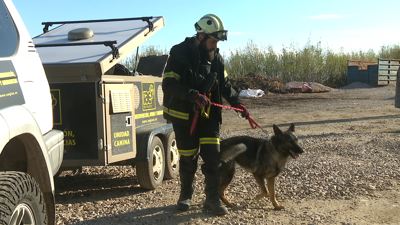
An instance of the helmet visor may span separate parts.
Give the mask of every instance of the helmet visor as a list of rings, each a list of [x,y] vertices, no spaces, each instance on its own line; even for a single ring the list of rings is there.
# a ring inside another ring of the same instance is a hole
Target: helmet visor
[[[214,32],[210,34],[209,35],[214,38],[218,40],[223,41],[227,40],[227,32],[229,31],[225,30],[221,30],[221,31]]]

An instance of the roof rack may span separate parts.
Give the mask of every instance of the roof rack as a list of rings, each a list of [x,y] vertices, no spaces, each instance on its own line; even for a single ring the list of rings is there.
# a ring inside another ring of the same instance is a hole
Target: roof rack
[[[43,33],[47,33],[49,27],[55,24],[66,24],[81,23],[85,23],[104,22],[113,22],[117,21],[136,20],[141,20],[147,22],[149,27],[150,32],[151,31],[155,30],[154,29],[153,23],[149,20],[153,19],[153,17],[139,17],[135,18],[126,18],[112,19],[94,20],[73,21],[68,21],[50,22],[42,22],[42,25],[46,25],[45,26],[43,29]]]
[[[117,44],[117,41],[103,41],[101,42],[92,42],[74,43],[68,43],[50,44],[38,44],[34,46],[37,47],[64,47],[73,46],[92,45],[98,45],[103,44],[111,48],[113,53],[113,59],[117,59],[120,57],[118,48],[113,44]]]

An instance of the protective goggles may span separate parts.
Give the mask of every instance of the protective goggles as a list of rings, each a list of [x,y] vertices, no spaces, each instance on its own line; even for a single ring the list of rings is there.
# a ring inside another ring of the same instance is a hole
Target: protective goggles
[[[214,38],[220,41],[224,41],[227,40],[227,32],[229,31],[225,30],[220,30],[222,31],[217,31],[210,34],[205,32],[203,32]],[[196,30],[201,31],[203,30],[198,23],[195,23],[195,26]]]
[[[214,33],[208,34],[208,35],[218,40],[223,41],[227,40],[227,32],[229,31],[225,30],[221,30],[223,31],[212,32]]]

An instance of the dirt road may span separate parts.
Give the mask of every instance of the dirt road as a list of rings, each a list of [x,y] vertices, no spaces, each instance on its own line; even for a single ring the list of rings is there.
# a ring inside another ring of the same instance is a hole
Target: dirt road
[[[219,217],[203,214],[201,208],[205,198],[203,181],[204,177],[199,170],[196,175],[194,204],[188,212],[179,212],[175,207],[179,192],[179,180],[166,180],[160,189],[149,191],[141,190],[136,179],[135,170],[130,167],[85,167],[82,174],[74,175],[70,172],[63,172],[56,182],[57,224],[232,224],[400,224],[400,110],[394,107],[395,86],[374,88],[333,90],[325,93],[271,94],[259,99],[247,99],[243,101],[249,109],[252,117],[268,134],[263,133],[260,129],[251,129],[247,121],[238,118],[233,110],[223,110],[224,118],[221,135],[222,139],[238,135],[247,135],[264,138],[272,133],[272,124],[276,124],[282,129],[287,129],[291,123],[295,123],[296,132],[305,151],[299,160],[291,160],[277,181],[277,199],[286,209],[276,212],[267,198],[255,201],[255,196],[259,191],[253,177],[239,169],[235,178],[228,190],[228,197],[239,205],[227,215]]]

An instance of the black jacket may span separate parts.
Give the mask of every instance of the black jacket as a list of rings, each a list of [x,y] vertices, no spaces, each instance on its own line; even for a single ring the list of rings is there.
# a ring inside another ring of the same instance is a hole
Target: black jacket
[[[180,124],[189,127],[191,126],[195,109],[195,104],[190,100],[198,93],[203,82],[200,69],[202,63],[198,49],[194,44],[195,37],[190,38],[186,38],[185,41],[171,48],[170,54],[164,74],[162,86],[164,94],[163,105],[164,103],[164,118],[170,122]],[[226,72],[224,68],[224,63],[222,58],[217,49],[215,52],[215,57],[211,64],[211,72],[217,72],[218,84],[214,89],[210,91],[211,95],[210,100],[215,103],[222,104],[222,96],[232,107],[240,104],[238,93],[233,89]],[[209,119],[215,120],[222,123],[221,107],[211,106],[209,113]]]

